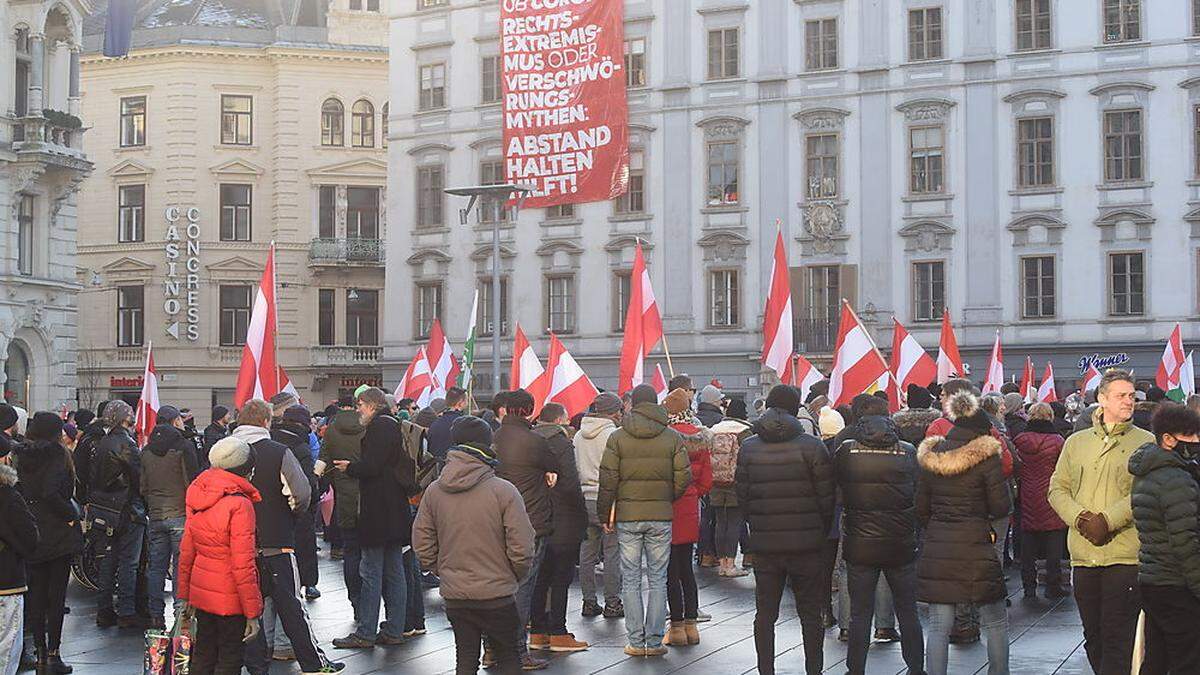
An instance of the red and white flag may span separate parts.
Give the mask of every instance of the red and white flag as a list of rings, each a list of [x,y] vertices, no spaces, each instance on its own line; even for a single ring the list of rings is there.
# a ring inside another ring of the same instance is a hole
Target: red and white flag
[[[586,411],[595,399],[599,392],[559,339],[552,332],[547,372],[550,380],[549,390],[545,402],[559,403],[565,407],[569,418],[579,413]]]
[[[948,310],[944,309],[940,335],[938,356],[936,361],[937,373],[937,384],[943,384],[951,379],[965,376],[965,371],[958,347],[956,337],[951,324]]]
[[[618,394],[623,394],[644,381],[644,359],[663,337],[662,322],[644,259],[641,245],[639,240],[635,250],[635,257],[630,279],[629,301],[626,314],[618,377]]]
[[[813,385],[825,379],[824,375],[806,358],[802,355],[796,354],[793,359],[791,384],[799,390],[802,403],[807,399]]]
[[[1156,374],[1156,383],[1159,388],[1165,391],[1178,388],[1180,384],[1180,371],[1185,359],[1181,335],[1181,326],[1177,323],[1168,340]]]
[[[938,371],[937,365],[924,349],[898,320],[894,319],[894,325],[890,369],[892,375],[890,387],[892,393],[889,397],[889,406],[893,413],[900,410],[908,385],[913,384],[925,388],[937,377]]]
[[[420,347],[395,390],[394,397],[398,400],[404,398],[411,398],[421,407],[427,406],[432,399],[430,392],[432,388],[432,379],[428,362],[424,347]]]
[[[282,365],[279,365],[278,383],[279,382],[280,393],[287,393],[291,394],[300,400],[299,394],[296,388],[295,388]]]
[[[1037,401],[1049,403],[1058,401],[1055,385],[1053,371],[1051,363],[1048,360],[1041,384],[1038,388],[1037,393]]]
[[[781,228],[777,236],[763,322],[763,345],[761,357],[761,363],[775,370],[782,382],[788,382],[794,379],[789,372],[794,350],[791,295],[788,262]]]
[[[1031,357],[1027,356],[1022,376],[1022,380],[1019,386],[1019,392],[1026,403],[1031,403],[1035,401],[1038,393],[1036,386],[1034,370]]]
[[[999,331],[997,331],[993,348],[990,356],[985,379],[981,392],[981,394],[998,393],[1004,381],[1003,358]]]
[[[276,345],[277,323],[275,283],[274,241],[270,246],[264,271],[259,284],[248,326],[234,398],[234,406],[240,409],[245,402],[252,398],[268,400],[280,391],[276,361]]]
[[[157,422],[157,411],[160,406],[157,378],[152,352],[152,343],[147,343],[147,358],[143,376],[143,386],[135,413],[135,432],[138,445],[144,447],[149,440],[151,433]]]
[[[512,363],[510,369],[510,387],[524,389],[532,395],[535,403],[535,415],[539,413],[547,397],[548,391],[550,385],[549,378],[538,357],[519,324],[516,324]]]
[[[656,364],[655,371],[652,380],[652,385],[657,395],[658,402],[660,405],[669,393],[667,389],[668,384],[660,364]]]
[[[426,348],[426,353],[430,366],[432,381],[431,398],[445,397],[448,387],[455,386],[460,370],[460,366],[445,335],[439,319],[435,318],[430,331],[429,341]]]
[[[1089,363],[1088,368],[1084,375],[1081,390],[1085,394],[1089,391],[1098,387],[1102,377],[1102,373],[1095,367],[1094,363]]]
[[[839,331],[830,378],[829,397],[831,407],[849,403],[853,397],[868,390],[888,372],[888,367],[868,331],[861,323],[847,301],[843,300]]]

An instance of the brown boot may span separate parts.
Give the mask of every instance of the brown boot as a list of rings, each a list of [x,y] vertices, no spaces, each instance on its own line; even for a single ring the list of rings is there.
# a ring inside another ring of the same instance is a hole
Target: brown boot
[[[707,554],[703,554],[700,558],[699,567],[704,568],[710,568],[717,567],[718,563],[716,556]]]
[[[698,645],[700,642],[700,637],[697,626],[697,622],[694,620],[686,620],[684,623],[684,628],[688,645]]]
[[[674,646],[685,646],[689,644],[688,637],[685,627],[685,622],[679,621],[671,620],[667,634],[664,638],[663,644]]]

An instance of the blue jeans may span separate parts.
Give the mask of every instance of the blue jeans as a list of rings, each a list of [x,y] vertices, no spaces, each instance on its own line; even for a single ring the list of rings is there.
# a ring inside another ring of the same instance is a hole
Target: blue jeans
[[[178,581],[178,561],[180,545],[183,534],[185,517],[158,520],[150,520],[148,527],[149,547],[148,555],[149,559],[147,571],[148,603],[152,618],[163,619],[165,606],[164,596],[165,590],[165,580],[169,567],[174,586]]]
[[[620,553],[620,562],[622,571],[623,599],[628,644],[637,647],[659,647],[664,636],[667,613],[667,577],[672,531],[670,521],[633,521],[616,523]],[[643,556],[649,585],[648,601],[644,604],[641,584]]]
[[[986,642],[989,675],[1009,675],[1008,615],[1005,600],[1001,599],[993,603],[978,605],[981,632]],[[949,635],[955,616],[955,605],[945,604],[930,604],[926,648],[926,669],[929,675],[946,675],[948,663]]]
[[[518,612],[520,629],[517,646],[519,656],[523,659],[528,651],[528,633],[527,626],[530,619],[534,590],[546,551],[547,537],[541,536],[535,538],[534,558],[528,573],[520,582],[516,593],[514,597]]]
[[[359,621],[356,635],[373,641],[381,631],[389,637],[401,637],[404,629],[404,617],[407,611],[406,585],[402,547],[398,542],[379,546],[362,547],[361,567],[362,585],[358,608]],[[386,606],[388,620],[380,626],[379,620],[381,600]]]
[[[120,617],[132,617],[135,613],[136,584],[143,540],[146,526],[142,523],[128,523],[122,531],[107,539],[105,546],[107,550],[99,571],[100,575],[97,604],[97,612],[110,611],[114,608],[113,602],[114,586],[116,594],[116,614]]]

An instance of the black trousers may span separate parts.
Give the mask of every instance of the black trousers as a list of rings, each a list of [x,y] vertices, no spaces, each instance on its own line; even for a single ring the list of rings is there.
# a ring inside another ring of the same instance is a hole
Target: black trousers
[[[356,528],[344,528],[340,530],[343,547],[343,574],[349,601],[354,609],[356,624],[358,619],[357,608],[362,585],[362,579],[360,569],[362,557],[362,550],[359,542]]]
[[[1086,655],[1095,675],[1128,675],[1131,666],[1133,647],[1140,604],[1136,565],[1113,565],[1102,567],[1077,567],[1073,568],[1074,594],[1083,625]]]
[[[65,598],[69,577],[71,556],[64,556],[52,560],[28,565],[29,581],[29,590],[26,600],[26,604],[30,626],[26,629],[34,636],[34,644],[39,653],[59,650],[63,626]]]
[[[293,555],[288,553],[266,557],[260,556],[258,560],[260,574],[269,578],[259,580],[265,592],[264,597],[272,600],[277,615],[285,633],[291,642],[302,672],[317,672],[328,663],[316,643],[300,593],[299,578]],[[261,630],[256,638],[246,646],[245,667],[254,675],[264,675],[268,672],[271,661],[271,646],[266,644],[265,630]]]
[[[849,622],[849,644],[846,664],[850,675],[864,675],[870,643],[870,630],[874,616],[876,593],[880,574],[884,575],[892,594],[896,618],[900,629],[902,655],[910,673],[919,673],[923,671],[924,657],[923,632],[917,609],[916,591],[917,581],[915,561],[904,565],[888,568],[875,568],[847,563],[847,579],[851,616]]]
[[[1037,588],[1037,570],[1036,563],[1038,559],[1044,559],[1046,572],[1045,580],[1047,589],[1061,588],[1061,561],[1066,542],[1066,530],[1034,531],[1022,530],[1021,535],[1021,570],[1023,586],[1026,590]]]
[[[821,590],[823,594],[822,607],[832,615],[836,617],[838,613],[834,610],[833,601],[832,583],[836,569],[837,555],[840,543],[840,539],[827,539],[821,553],[822,557],[822,569],[823,577]]]
[[[245,616],[220,616],[196,609],[196,630],[192,647],[189,675],[241,675],[245,645],[243,639],[246,622]]]
[[[698,615],[698,590],[693,567],[693,543],[671,545],[668,565],[667,594],[671,621],[695,620]]]
[[[774,628],[779,615],[779,609],[785,584],[790,583],[801,625],[805,658],[805,667],[808,675],[819,675],[823,669],[823,652],[824,632],[821,615],[823,598],[820,587],[824,581],[823,562],[821,551],[791,554],[754,553],[754,564],[756,612],[754,622],[754,635],[759,675],[774,675],[775,636]]]
[[[294,529],[296,563],[299,573],[300,585],[304,587],[317,586],[319,579],[316,532],[315,512],[307,511],[296,515]]]
[[[574,551],[548,546],[534,586],[531,608],[531,634],[563,635],[567,634],[566,621],[568,590],[575,576],[578,547]]]
[[[1200,613],[1200,600],[1185,587],[1140,585],[1141,599],[1146,613],[1145,632],[1145,657],[1139,675],[1179,675],[1200,673],[1200,641],[1196,637],[1195,623]]]
[[[456,675],[475,675],[478,671],[481,639],[485,634],[489,639],[489,647],[496,660],[496,665],[487,671],[493,675],[517,675],[522,672],[517,647],[520,625],[518,611],[514,600],[509,599],[506,604],[492,608],[493,601],[481,603],[477,606],[456,602],[451,606],[446,606],[445,612],[454,633],[456,652]]]

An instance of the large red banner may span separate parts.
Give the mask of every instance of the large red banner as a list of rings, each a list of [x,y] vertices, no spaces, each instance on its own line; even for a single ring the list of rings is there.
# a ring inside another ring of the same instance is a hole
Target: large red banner
[[[507,180],[535,188],[524,206],[543,207],[611,199],[625,192],[628,184],[628,127],[623,51],[623,0],[501,0],[501,30],[503,65],[504,125],[503,137]]]

